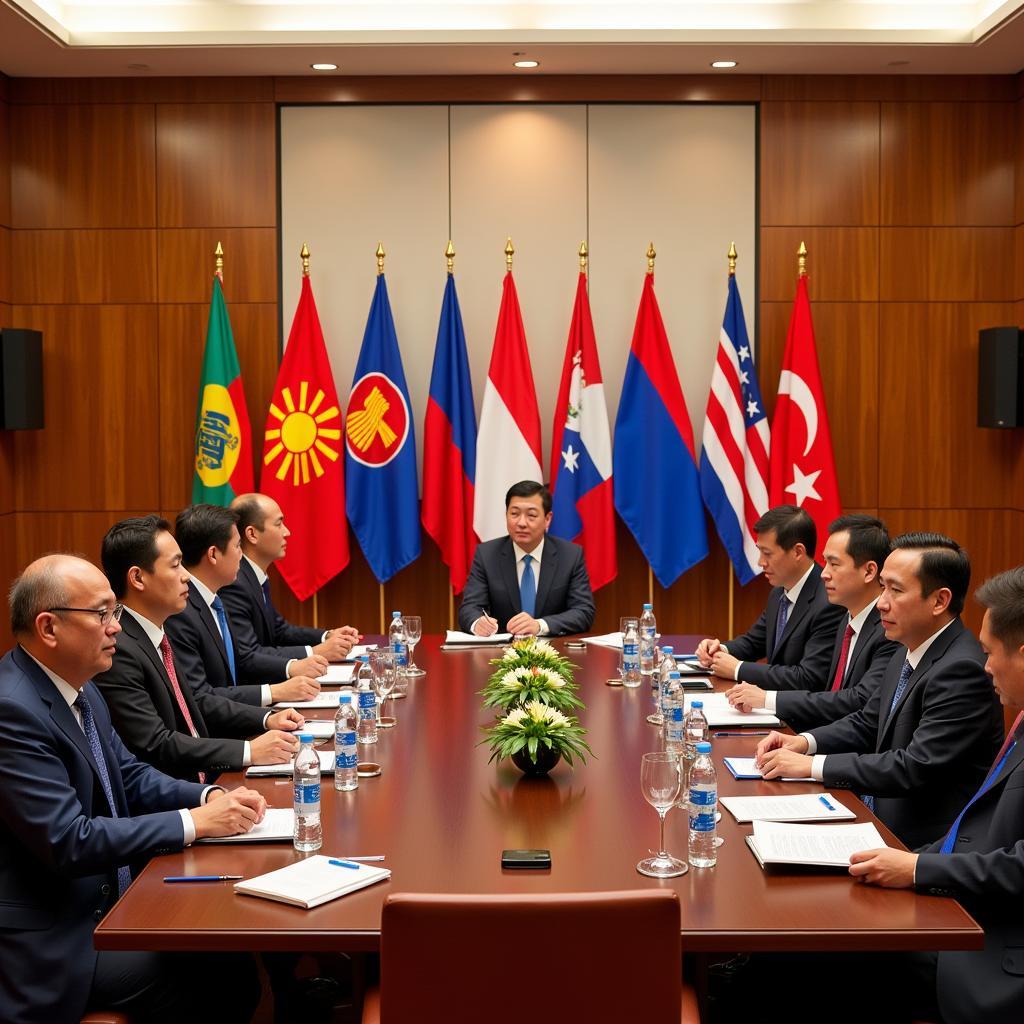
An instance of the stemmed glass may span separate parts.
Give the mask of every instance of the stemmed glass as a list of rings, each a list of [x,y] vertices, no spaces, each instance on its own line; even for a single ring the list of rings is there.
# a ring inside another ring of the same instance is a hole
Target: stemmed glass
[[[405,628],[408,647],[408,664],[405,671],[405,676],[422,676],[427,673],[414,664],[414,649],[422,637],[422,621],[420,616],[411,615],[404,617]]]
[[[396,723],[396,719],[392,716],[385,716],[382,712],[388,698],[391,694],[396,682],[396,669],[393,654],[388,650],[379,650],[371,653],[370,659],[374,688],[378,698],[378,709],[377,724],[378,728],[392,728]]]
[[[665,818],[668,811],[678,800],[682,783],[680,758],[677,753],[670,751],[659,751],[642,754],[641,787],[644,798],[658,811],[660,820],[659,852],[654,856],[641,861],[635,866],[638,872],[651,877],[664,878],[675,877],[685,874],[689,868],[685,862],[669,855],[665,849]]]

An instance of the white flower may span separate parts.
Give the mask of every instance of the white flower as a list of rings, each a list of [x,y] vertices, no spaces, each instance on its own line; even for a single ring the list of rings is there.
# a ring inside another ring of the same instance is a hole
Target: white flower
[[[552,645],[547,641],[543,639],[536,639],[532,641],[534,650],[539,653],[556,655],[557,653]]]
[[[552,728],[562,728],[571,724],[568,718],[558,710],[538,701],[530,701],[526,706],[526,711],[534,722],[538,724],[546,724]]]
[[[520,655],[519,651],[514,646],[510,646],[505,649],[502,655],[502,660],[507,661],[515,661],[519,659]]]
[[[526,710],[521,707],[517,707],[508,712],[502,723],[506,725],[516,726],[522,728],[524,720],[527,716]]]

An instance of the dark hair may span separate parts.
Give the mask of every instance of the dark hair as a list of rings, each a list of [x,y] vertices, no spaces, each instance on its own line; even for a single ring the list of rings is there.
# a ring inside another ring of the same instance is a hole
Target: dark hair
[[[513,498],[524,498],[538,495],[541,497],[544,514],[550,513],[552,508],[552,497],[549,489],[545,484],[530,480],[523,480],[511,486],[506,494],[505,505],[507,510]]]
[[[956,541],[942,534],[926,532],[912,532],[898,536],[892,543],[893,550],[918,550],[922,552],[920,564],[917,574],[925,597],[940,588],[948,588],[951,593],[949,612],[959,615],[962,611],[969,587],[971,571],[969,557]]]
[[[755,533],[762,534],[774,530],[777,544],[785,551],[789,551],[798,543],[802,543],[809,558],[814,559],[816,551],[816,530],[813,518],[804,510],[792,505],[781,505],[770,509],[758,519],[754,526]]]
[[[52,560],[36,568],[27,570],[15,578],[10,588],[8,598],[12,633],[16,636],[27,636],[33,632],[36,617],[42,612],[54,607],[66,606],[69,602],[67,584]]]
[[[174,534],[182,553],[183,564],[188,568],[196,566],[202,559],[209,547],[213,546],[224,552],[231,540],[232,527],[237,525],[239,517],[235,510],[207,504],[196,504],[183,509],[176,518]]]
[[[240,496],[233,501],[230,507],[238,516],[237,527],[244,540],[245,530],[251,525],[259,531],[263,531],[267,515],[259,494],[252,493]]]
[[[1024,567],[1018,567],[1003,572],[987,580],[975,593],[975,599],[989,611],[989,627],[992,634],[1008,648],[1017,649],[1024,645]]]
[[[120,601],[127,591],[127,572],[135,565],[147,572],[153,571],[158,554],[156,538],[160,532],[171,532],[170,522],[152,513],[144,517],[127,518],[116,523],[109,529],[102,540],[101,559],[104,572],[115,595]]]
[[[880,570],[891,550],[892,542],[884,522],[877,518],[864,514],[851,513],[841,516],[830,523],[828,529],[830,534],[844,532],[848,533],[847,552],[853,560],[855,566],[859,567],[870,561],[874,561]]]

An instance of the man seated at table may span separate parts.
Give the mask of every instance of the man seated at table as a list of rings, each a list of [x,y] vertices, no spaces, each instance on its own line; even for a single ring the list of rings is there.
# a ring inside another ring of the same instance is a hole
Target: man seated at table
[[[302,673],[279,683],[245,684],[239,677],[234,638],[219,591],[236,579],[242,555],[236,513],[230,509],[199,503],[185,509],[175,519],[175,538],[181,550],[183,563],[190,575],[187,601],[183,610],[167,619],[165,628],[173,649],[177,666],[197,693],[212,692],[235,701],[261,707],[280,701],[304,701],[312,699],[319,693],[320,683],[309,672],[320,675],[327,669],[325,660],[316,655],[302,664]]]
[[[460,629],[483,637],[499,632],[538,635],[560,635],[587,631],[593,623],[595,606],[581,547],[546,533],[551,521],[552,498],[547,486],[527,479],[512,486],[506,494],[506,521],[509,535],[478,545],[465,587],[459,614]]]
[[[915,853],[891,849],[869,850],[852,856],[850,874],[868,883],[895,888],[915,887],[922,892],[956,897],[985,929],[985,948],[981,951],[954,951],[915,955],[917,970],[905,972],[907,980],[925,978],[927,1002],[915,1007],[936,1021],[936,1006],[946,1024],[1018,1024],[1024,1013],[1024,915],[1020,914],[1024,886],[1024,713],[1021,709],[982,786],[964,806],[946,835]],[[986,609],[979,637],[987,657],[985,667],[1004,706],[1024,709],[1024,566],[991,578],[978,590],[976,597]]]
[[[251,957],[220,954],[187,955],[94,950],[93,929],[131,881],[131,873],[155,853],[178,851],[197,838],[232,835],[250,830],[265,815],[265,800],[256,792],[240,788],[231,792],[173,779],[133,757],[114,731],[104,699],[90,678],[110,667],[122,611],[101,571],[78,557],[57,554],[32,562],[15,582],[10,593],[11,626],[18,644],[0,660],[0,959],[0,1019],[7,1024],[76,1024],[87,1009],[117,1010],[147,1024],[249,1021],[258,1001],[259,987]]]
[[[852,789],[887,826],[910,847],[933,841],[945,833],[959,810],[981,782],[1003,737],[1002,715],[983,668],[984,656],[977,641],[959,619],[971,577],[968,556],[954,540],[936,533],[909,533],[897,538],[881,572],[882,592],[877,605],[886,637],[903,645],[889,662],[882,682],[865,707],[837,721],[794,737],[772,732],[757,748],[756,759],[766,779],[811,776],[831,787]]]
[[[891,541],[885,525],[879,519],[861,514],[849,514],[832,521],[823,551],[824,561],[821,577],[829,603],[847,610],[836,633],[831,664],[828,671],[829,688],[823,692],[799,690],[782,691],[764,690],[751,683],[738,683],[726,692],[730,704],[745,712],[764,707],[782,717],[790,727],[797,731],[834,721],[864,706],[879,685],[886,667],[899,645],[885,637],[876,603],[880,594],[879,573],[890,551]]]
[[[829,603],[821,578],[821,567],[814,562],[817,529],[807,511],[788,504],[769,509],[755,524],[759,561],[766,580],[773,586],[764,611],[748,632],[723,644],[717,637],[702,640],[695,651],[702,664],[721,678],[753,684],[764,690],[825,690],[830,682],[829,669],[837,629],[844,616],[843,608]]]
[[[170,775],[201,782],[212,781],[220,771],[239,770],[251,764],[273,764],[289,762],[297,747],[293,734],[305,721],[294,708],[271,713],[207,692],[195,692],[176,666],[173,649],[163,629],[166,618],[183,610],[187,599],[189,575],[181,563],[181,554],[168,522],[152,515],[124,520],[112,526],[103,539],[101,558],[111,588],[126,610],[111,667],[94,678],[108,704],[115,728],[132,753]],[[244,738],[262,732],[251,741]]]

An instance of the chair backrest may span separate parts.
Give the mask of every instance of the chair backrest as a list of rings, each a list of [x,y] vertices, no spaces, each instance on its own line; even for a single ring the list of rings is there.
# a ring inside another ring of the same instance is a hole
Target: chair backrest
[[[384,903],[381,940],[381,1024],[525,1024],[561,1021],[679,1024],[681,1008],[681,955],[680,908],[677,895],[667,889],[589,893],[513,895],[392,894]]]

